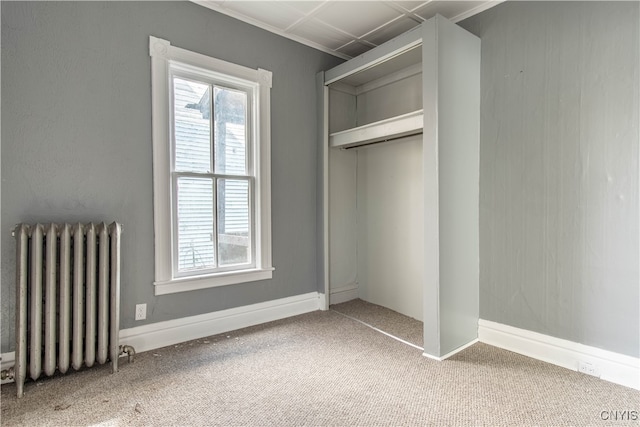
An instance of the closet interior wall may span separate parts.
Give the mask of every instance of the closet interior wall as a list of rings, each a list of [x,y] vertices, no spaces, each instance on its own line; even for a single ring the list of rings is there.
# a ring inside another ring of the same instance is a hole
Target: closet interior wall
[[[329,193],[330,217],[330,269],[331,303],[337,303],[356,298],[386,307],[422,321],[422,268],[423,248],[419,236],[423,235],[422,152],[422,135],[413,135],[389,142],[348,149],[331,148],[330,153]],[[422,81],[421,68],[419,63],[358,86],[352,86],[342,83],[329,87],[329,133],[335,133],[422,109]]]

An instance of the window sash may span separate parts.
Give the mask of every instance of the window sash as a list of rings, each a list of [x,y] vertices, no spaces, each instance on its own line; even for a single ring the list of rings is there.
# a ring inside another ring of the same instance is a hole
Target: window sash
[[[185,80],[189,80],[195,83],[208,84],[210,89],[209,94],[212,117],[214,113],[214,106],[213,91],[217,87],[246,93],[245,124],[245,168],[246,176],[256,176],[256,169],[254,160],[255,134],[257,117],[255,113],[255,102],[257,95],[255,86],[238,84],[230,76],[227,81],[222,77],[212,78],[206,70],[201,70],[201,75],[196,72],[193,67],[189,67],[187,71],[182,70],[186,65],[171,61],[168,75],[169,97],[169,115],[171,142],[171,172],[178,171],[176,164],[175,107],[175,97],[173,81],[175,77]],[[211,117],[210,122],[210,172],[215,172],[215,120]],[[186,170],[179,170],[185,172],[191,172]]]
[[[206,73],[198,73],[192,70],[184,71],[179,63],[171,63],[168,78],[170,101],[171,168],[172,232],[171,254],[172,264],[172,277],[176,278],[193,277],[222,272],[252,269],[256,266],[255,211],[255,169],[253,165],[253,129],[254,115],[252,114],[254,93],[249,88],[229,82],[222,78],[213,79]],[[201,268],[187,269],[180,269],[180,235],[178,205],[178,181],[180,177],[186,177],[207,178],[212,180],[213,196],[211,201],[213,214],[212,234],[214,259],[214,266]],[[209,172],[205,173],[201,172],[180,170],[176,169],[176,155],[177,145],[175,107],[176,98],[174,82],[175,78],[192,81],[199,84],[207,84],[211,113],[209,121]],[[217,160],[216,155],[216,142],[214,100],[214,91],[216,87],[242,92],[246,94],[244,143],[245,147],[245,174],[215,173]],[[239,180],[248,182],[248,215],[249,262],[221,266],[218,208],[218,183],[219,179]]]
[[[174,267],[174,277],[180,278],[204,275],[221,272],[252,269],[256,268],[255,222],[254,208],[255,192],[254,178],[241,175],[216,174],[188,172],[172,172],[172,193],[176,202],[172,204],[173,211],[172,232],[173,244],[172,259]],[[179,270],[179,233],[178,196],[178,180],[182,177],[189,177],[210,179],[212,181],[213,195],[211,200],[213,213],[213,242],[215,266],[207,268]],[[218,213],[218,181],[221,179],[244,181],[248,183],[248,218],[249,262],[243,263],[225,265],[221,266],[219,246],[219,231],[218,226],[219,222]]]

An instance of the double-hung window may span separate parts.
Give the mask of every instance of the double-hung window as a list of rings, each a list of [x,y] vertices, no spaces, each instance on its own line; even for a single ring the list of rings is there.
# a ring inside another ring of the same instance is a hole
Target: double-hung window
[[[271,72],[260,69],[255,70],[171,46],[168,41],[150,37],[150,51],[152,66],[152,98],[154,185],[155,295],[267,279],[272,277],[270,221],[270,101]]]

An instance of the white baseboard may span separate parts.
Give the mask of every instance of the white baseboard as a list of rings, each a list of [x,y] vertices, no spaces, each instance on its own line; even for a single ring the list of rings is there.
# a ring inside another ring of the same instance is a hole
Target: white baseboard
[[[607,381],[635,389],[640,391],[640,359],[558,338],[485,320],[479,319],[479,341],[491,345],[576,371],[578,371],[578,362],[587,362],[595,366],[600,373],[600,378]]]
[[[479,341],[478,339],[473,339],[473,340],[461,346],[442,356],[436,356],[429,354],[425,352],[424,351],[423,356],[437,361],[442,361],[454,355],[471,346]]]
[[[335,288],[331,288],[330,293],[330,304],[338,304],[352,300],[358,298],[358,285],[356,284]]]
[[[314,311],[319,309],[320,296],[316,291],[306,294],[245,306],[194,316],[167,321],[126,329],[120,330],[120,345],[132,345],[137,352],[142,352],[239,329]],[[15,352],[2,353],[2,371],[15,365]],[[13,382],[13,380],[6,380],[1,383]]]
[[[167,321],[126,329],[120,331],[120,343],[134,346],[136,352],[141,352],[239,329],[314,311],[319,310],[319,296],[316,291],[306,294],[245,306],[194,316]]]
[[[318,293],[318,299],[319,309],[323,311],[329,310],[328,309],[327,298],[325,293]]]

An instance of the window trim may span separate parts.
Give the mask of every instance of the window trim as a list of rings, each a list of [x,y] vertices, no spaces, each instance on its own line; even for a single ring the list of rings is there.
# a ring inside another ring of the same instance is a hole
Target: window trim
[[[160,295],[268,279],[272,278],[271,206],[270,93],[272,85],[272,72],[262,69],[254,69],[231,63],[173,46],[169,41],[149,36],[149,47],[151,66],[154,211],[155,269],[155,295]],[[173,237],[172,218],[173,207],[172,199],[170,113],[169,61],[173,61],[221,74],[224,78],[237,79],[244,84],[250,83],[256,86],[254,102],[255,124],[253,128],[252,149],[255,172],[255,208],[253,212],[253,219],[255,242],[255,268],[221,272],[185,277],[177,277],[173,271],[172,241]]]

